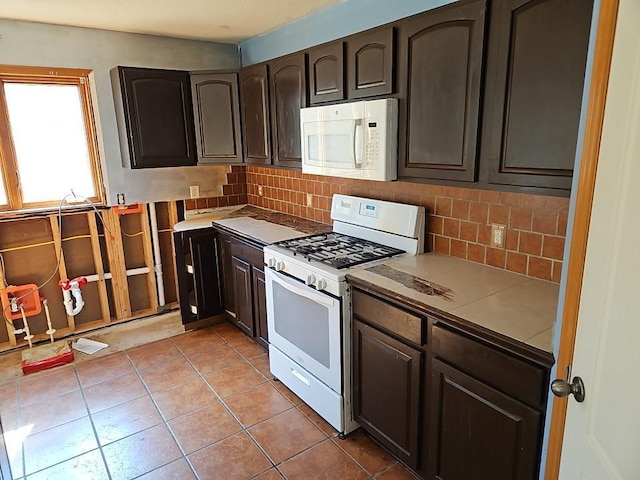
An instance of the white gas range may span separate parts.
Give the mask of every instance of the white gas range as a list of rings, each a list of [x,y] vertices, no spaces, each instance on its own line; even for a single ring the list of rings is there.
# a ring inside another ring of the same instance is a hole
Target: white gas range
[[[425,212],[423,207],[335,194],[332,200],[331,217],[334,222],[332,233],[315,235],[278,242],[264,248],[265,273],[269,338],[269,355],[271,372],[343,435],[358,427],[352,417],[351,400],[351,342],[350,291],[345,281],[346,274],[354,269],[365,268],[399,255],[414,255],[424,252]]]

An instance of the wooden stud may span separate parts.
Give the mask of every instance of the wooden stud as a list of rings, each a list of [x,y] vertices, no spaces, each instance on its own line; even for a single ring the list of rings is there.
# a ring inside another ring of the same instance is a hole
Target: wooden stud
[[[169,224],[172,231],[175,224],[179,222],[178,215],[178,211],[177,202],[173,201],[168,203]],[[175,259],[175,246],[174,237],[171,232],[171,246],[173,255],[171,256],[174,260],[172,264],[176,296],[177,298],[179,294],[178,278],[177,269]],[[169,305],[179,307],[179,299]]]
[[[99,278],[97,282],[98,288],[99,298],[103,321],[105,323],[111,322],[111,320],[106,283],[104,276],[104,270],[99,237],[99,233],[97,227],[96,216],[95,212],[92,211],[87,213],[87,217],[91,238],[92,250],[96,274],[97,274]]]
[[[9,329],[5,315],[3,311],[2,316],[2,322],[6,329],[9,343],[10,347],[15,347],[17,344],[15,334],[13,333],[13,329]],[[4,286],[5,284],[4,270],[0,268],[0,286]],[[5,307],[0,306],[1,309]]]
[[[49,215],[48,217],[50,221],[57,261],[59,262],[59,276],[61,280],[68,278],[64,257],[64,253],[61,247],[62,242],[61,237],[61,233],[58,222],[59,220],[57,215]],[[75,320],[74,316],[67,314],[67,323],[71,331],[75,331]]]
[[[558,375],[562,376],[573,360],[587,242],[596,178],[596,174],[605,109],[619,0],[603,0],[600,7],[599,17],[586,123],[585,138],[576,197],[575,216],[572,229],[564,306],[557,366]],[[559,474],[561,455],[568,399],[555,397],[553,403],[545,475],[545,480],[556,480]]]
[[[115,306],[116,310],[116,320],[128,319],[131,315],[131,309],[123,245],[122,240],[122,235],[119,220],[117,215],[111,208],[102,214],[106,229],[107,241],[106,241],[109,265],[109,269],[112,276],[111,280]]]
[[[149,269],[149,273],[146,275],[147,279],[147,286],[149,295],[150,305],[149,309],[156,313],[158,309],[158,299],[156,278],[155,274],[154,261],[152,249],[150,228],[148,210],[148,206],[145,204],[140,214],[140,219],[141,229],[143,233],[142,239],[145,263],[145,264]]]

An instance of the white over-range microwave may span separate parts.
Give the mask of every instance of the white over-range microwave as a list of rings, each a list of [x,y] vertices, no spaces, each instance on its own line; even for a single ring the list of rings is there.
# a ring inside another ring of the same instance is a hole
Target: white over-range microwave
[[[302,173],[382,181],[397,180],[397,133],[398,113],[397,98],[388,98],[306,108],[301,109],[300,118],[301,123]]]

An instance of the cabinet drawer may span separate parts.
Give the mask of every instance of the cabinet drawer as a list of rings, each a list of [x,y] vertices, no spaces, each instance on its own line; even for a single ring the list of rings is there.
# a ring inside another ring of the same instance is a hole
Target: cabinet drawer
[[[241,241],[232,237],[231,240],[231,255],[242,259],[253,265],[261,267],[264,265],[264,256],[261,248],[255,247]]]
[[[432,331],[432,350],[434,355],[483,382],[527,404],[540,409],[545,406],[547,395],[548,371],[543,368],[533,365],[488,345],[458,333],[444,326],[434,325]]]
[[[422,345],[426,343],[426,318],[414,314],[396,307],[383,301],[359,291],[355,290],[352,298],[354,315],[370,324],[381,327],[418,345]]]

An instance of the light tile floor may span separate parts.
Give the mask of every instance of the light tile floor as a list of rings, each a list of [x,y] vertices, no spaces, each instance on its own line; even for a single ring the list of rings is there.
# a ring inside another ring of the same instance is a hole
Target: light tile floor
[[[213,328],[201,329],[101,357],[6,381],[0,385],[0,411],[14,479],[117,480],[134,479],[281,479],[414,479],[416,478],[359,430],[340,441],[330,426],[281,383],[273,381],[269,371],[267,354],[229,323]]]

